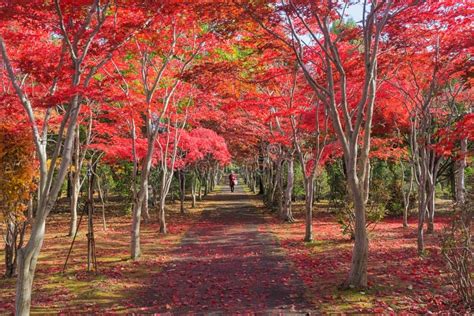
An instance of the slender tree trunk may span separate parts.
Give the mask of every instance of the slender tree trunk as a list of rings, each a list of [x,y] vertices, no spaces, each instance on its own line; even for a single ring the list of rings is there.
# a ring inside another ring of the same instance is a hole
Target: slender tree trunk
[[[213,175],[212,168],[211,168],[208,173],[207,176],[207,180],[209,184],[209,193],[214,191]]]
[[[30,314],[31,298],[32,287],[38,256],[44,240],[45,226],[45,221],[43,217],[42,219],[37,219],[36,225],[33,225],[30,238],[26,246],[18,250],[18,274],[16,288],[16,315],[23,316],[27,316]],[[44,214],[44,212],[40,212],[40,214]]]
[[[206,171],[204,175],[204,193],[203,195],[205,198],[208,194],[210,190],[209,185],[208,176],[208,172]]]
[[[418,190],[418,216],[417,239],[417,245],[418,253],[421,254],[424,252],[424,234],[423,230],[426,211],[427,208],[426,185],[425,175],[422,174]]]
[[[350,170],[348,173],[348,179],[349,187],[354,205],[355,219],[354,240],[355,240],[353,249],[351,269],[347,283],[348,286],[352,286],[356,288],[363,288],[367,287],[367,278],[368,246],[368,237],[366,227],[366,211],[365,198],[358,186],[358,183],[354,174],[354,170]]]
[[[434,224],[435,208],[436,186],[438,174],[440,159],[436,157],[435,151],[430,150],[430,154],[429,167],[428,171],[429,173],[427,191],[427,213],[428,217],[427,230],[427,234],[430,234],[434,232]]]
[[[141,256],[140,237],[141,212],[141,210],[143,203],[144,202],[140,202],[137,198],[138,201],[135,202],[133,207],[132,220],[132,225],[131,248],[131,259],[136,260]]]
[[[185,198],[186,180],[185,174],[181,169],[178,173],[180,189],[180,211],[183,215],[185,213],[184,202],[185,202]]]
[[[143,200],[142,209],[143,215],[142,215],[145,222],[145,223],[149,222],[151,218],[149,212],[149,188],[148,179],[146,179],[145,188],[145,196]]]
[[[263,174],[259,175],[258,174],[258,179],[259,193],[257,194],[261,195],[264,195],[265,193],[265,189],[263,177]]]
[[[293,222],[294,220],[293,216],[292,215],[292,196],[294,184],[294,161],[293,157],[290,157],[287,164],[288,168],[287,177],[287,184],[284,195],[284,199],[283,212],[281,215],[284,220],[289,222]]]
[[[410,179],[408,191],[406,194],[404,206],[403,223],[403,227],[407,228],[408,226],[408,212],[410,208],[410,200],[413,189],[414,183],[415,172],[413,168],[413,166],[410,170]]]
[[[321,185],[318,177],[317,179],[315,179],[314,191],[313,206],[316,202],[320,202],[321,196]]]
[[[140,184],[138,194],[133,206],[132,221],[131,249],[131,259],[136,260],[141,256],[140,239],[140,233],[141,215],[145,197],[146,197],[146,192],[148,189],[148,178],[151,167],[152,158],[154,150],[154,140],[156,139],[149,135],[147,154],[144,160],[140,180]]]
[[[279,214],[282,214],[283,210],[283,178],[281,175],[280,178],[278,180],[278,187],[277,185],[278,190],[277,197],[276,195],[277,201],[277,205]]]
[[[400,161],[401,171],[401,182],[402,180],[401,188],[403,196],[403,227],[406,228],[408,227],[408,212],[410,208],[410,200],[413,189],[414,183],[415,171],[413,165],[411,165],[410,172],[410,174],[409,187],[407,191],[404,189],[405,183],[405,166],[403,162],[404,161]]]
[[[202,179],[203,178],[199,177],[198,182],[198,197],[199,201],[202,201]]]
[[[210,177],[211,187],[211,191],[214,191],[215,190],[216,180],[216,173],[214,169],[215,168],[211,169],[211,171],[209,175]]]
[[[191,192],[192,196],[192,208],[195,208],[196,206],[196,184],[197,186],[196,179],[196,175],[194,174],[192,178]]]
[[[160,197],[159,214],[159,219],[160,227],[159,232],[163,234],[167,234],[167,228],[165,212],[166,196],[167,195],[164,195]]]
[[[34,197],[33,196],[29,199],[28,203],[27,216],[28,221],[32,221],[34,217],[34,205],[35,205],[34,201]]]
[[[169,171],[165,164],[162,164],[163,172],[162,177],[162,181],[160,193],[159,217],[160,228],[159,232],[163,234],[167,234],[167,228],[165,212],[166,212],[165,205],[166,207],[166,198],[169,192],[173,178],[174,174],[174,170],[172,169],[174,165],[174,157],[173,162],[171,168]]]
[[[16,267],[14,263],[15,257],[16,244],[17,228],[14,222],[10,219],[8,219],[6,224],[5,247],[5,277],[10,278],[14,276],[16,269]]]
[[[75,235],[76,234],[77,226],[77,209],[80,191],[80,179],[78,174],[76,173],[80,172],[76,170],[73,174],[74,174],[72,178],[71,185],[70,211],[70,223],[69,232],[68,236],[71,237]]]
[[[252,179],[252,191],[253,193],[257,193],[257,181],[258,175],[257,177],[256,172],[253,172]]]
[[[427,215],[428,219],[427,224],[427,228],[426,233],[431,235],[434,231],[434,225],[435,205],[435,187],[434,183],[429,183],[427,189]]]
[[[305,201],[305,211],[306,215],[305,224],[305,235],[304,240],[305,242],[309,242],[313,240],[313,230],[312,226],[313,208],[313,196],[314,192],[313,188],[314,184],[314,177],[312,176],[306,179],[305,180],[305,194],[306,192]]]
[[[280,215],[282,211],[282,210],[279,206],[281,198],[281,193],[280,188],[282,173],[282,160],[280,157],[275,163],[275,171],[274,180],[272,185],[272,189],[268,191],[270,192],[271,190],[270,198],[269,198],[271,206],[278,206],[278,211]]]
[[[75,235],[77,227],[77,208],[81,185],[80,180],[81,171],[82,163],[80,156],[80,138],[79,125],[77,125],[74,141],[74,150],[72,156],[72,165],[75,169],[69,173],[71,176],[71,183],[70,216],[70,224],[68,237],[69,235],[71,237]]]
[[[460,159],[456,161],[455,180],[455,195],[456,203],[460,205],[465,203],[465,170],[467,166],[466,158],[464,156],[467,152],[467,139],[465,138],[461,140],[460,148],[461,146],[461,155],[463,155]]]
[[[245,177],[246,181],[245,179],[247,185],[250,186],[250,180],[251,178],[249,168],[247,165],[245,168]]]

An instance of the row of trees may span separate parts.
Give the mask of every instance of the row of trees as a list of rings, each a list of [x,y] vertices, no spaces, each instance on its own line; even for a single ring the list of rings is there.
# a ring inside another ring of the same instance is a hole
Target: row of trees
[[[17,315],[29,315],[32,286],[37,261],[43,242],[48,218],[67,178],[70,195],[70,224],[69,235],[74,236],[77,228],[79,197],[88,172],[96,172],[98,164],[114,164],[125,160],[134,165],[130,183],[132,194],[132,213],[131,258],[140,258],[140,223],[142,218],[149,219],[148,206],[150,173],[156,169],[160,178],[157,196],[161,234],[167,232],[165,206],[174,173],[179,172],[183,198],[185,187],[183,172],[193,173],[206,190],[214,185],[218,171],[231,160],[224,139],[212,130],[202,127],[196,114],[205,98],[193,82],[184,82],[184,75],[196,61],[212,53],[215,38],[210,25],[199,19],[197,7],[175,1],[147,1],[132,3],[116,1],[57,1],[48,2],[40,1],[7,2],[2,5],[2,18],[0,44],[2,71],[1,121],[2,125],[2,169],[8,177],[2,177],[2,211],[6,224],[8,274],[13,276],[18,261],[16,308]],[[16,238],[23,239],[26,223],[24,213],[30,200],[31,226],[26,244]],[[10,121],[14,123],[7,128],[3,125]]]
[[[70,187],[70,236],[76,231],[78,201],[86,170],[98,165],[110,165],[125,161],[132,166],[130,189],[132,205],[131,258],[140,258],[140,223],[149,219],[150,184],[157,206],[161,233],[167,233],[166,201],[175,173],[179,181],[181,204],[186,190],[185,173],[191,174],[193,206],[202,183],[206,189],[215,183],[221,169],[233,159],[238,162],[248,183],[265,195],[269,205],[276,205],[285,220],[292,221],[291,201],[295,183],[295,167],[301,168],[306,202],[306,242],[313,239],[313,203],[315,187],[323,169],[342,161],[345,190],[354,215],[354,246],[351,270],[345,286],[367,287],[368,243],[366,212],[370,204],[373,161],[390,159],[402,167],[403,180],[418,186],[418,250],[424,252],[423,231],[427,214],[428,231],[433,228],[435,188],[438,179],[451,161],[456,165],[456,199],[460,204],[464,201],[466,159],[474,134],[471,96],[469,18],[472,9],[466,4],[447,1],[432,3],[391,0],[316,2],[307,0],[263,1],[106,1],[5,1],[1,8],[0,40],[2,91],[0,99],[0,125],[9,140],[20,133],[23,141],[14,140],[19,152],[0,156],[13,178],[22,175],[22,194],[3,203],[4,218],[22,218],[13,214],[30,210],[31,224],[26,245],[19,241],[16,310],[19,315],[29,314],[34,273],[44,238],[48,218],[67,179]],[[363,12],[355,21],[348,19],[347,10],[355,5]],[[405,214],[409,207],[411,189],[402,186]],[[32,158],[37,165],[15,164]],[[10,180],[2,184],[2,188],[13,184]],[[3,127],[10,120],[13,127]]]
[[[471,59],[472,47],[468,34],[470,6],[448,1],[434,3],[374,1],[360,3],[361,15],[358,21],[348,19],[346,13],[351,4],[347,2],[317,4],[310,1],[293,1],[289,0],[266,6],[259,3],[240,2],[236,5],[249,20],[248,31],[253,34],[239,42],[236,48],[247,62],[236,71],[244,93],[237,101],[230,101],[229,108],[238,110],[232,114],[242,121],[251,116],[254,120],[252,131],[262,136],[252,140],[252,151],[242,147],[238,158],[244,167],[244,176],[250,185],[264,195],[269,205],[276,205],[284,219],[292,222],[291,197],[294,185],[294,167],[296,162],[302,170],[306,202],[306,242],[313,239],[312,222],[315,179],[319,177],[324,165],[331,164],[338,158],[342,160],[347,196],[347,206],[352,209],[354,245],[351,270],[345,286],[358,288],[367,286],[368,244],[367,213],[377,199],[370,189],[373,162],[378,159],[395,161],[403,170],[402,199],[406,227],[411,191],[416,186],[418,215],[417,242],[419,254],[425,253],[424,232],[431,233],[434,227],[436,187],[441,175],[453,169],[456,203],[463,204],[465,200],[465,173],[473,135]],[[241,57],[237,53],[231,61],[239,61]],[[227,137],[231,145],[235,143],[232,137]]]

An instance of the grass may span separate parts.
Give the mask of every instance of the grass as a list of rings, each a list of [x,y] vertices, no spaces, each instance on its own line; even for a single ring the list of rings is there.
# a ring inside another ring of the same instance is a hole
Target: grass
[[[164,236],[158,233],[159,224],[155,219],[146,224],[142,222],[142,257],[137,261],[129,260],[130,224],[130,216],[123,216],[121,203],[113,199],[107,206],[107,219],[108,231],[103,231],[101,223],[101,212],[97,212],[95,232],[98,267],[98,273],[86,272],[86,253],[87,245],[85,231],[85,222],[81,225],[65,274],[62,269],[72,238],[66,236],[68,229],[68,212],[53,213],[48,219],[46,236],[39,258],[35,275],[31,314],[58,313],[64,311],[73,312],[87,312],[91,313],[106,310],[110,312],[130,313],[138,311],[135,303],[143,297],[143,289],[151,281],[149,276],[160,272],[161,266],[169,260],[168,251],[181,242],[185,232],[200,215],[208,204],[205,199],[197,202],[197,208],[191,209],[190,200],[186,202],[187,211],[184,215],[179,213],[179,203],[169,203],[167,210],[168,227],[171,233]],[[14,306],[15,278],[11,279],[0,278],[0,314],[13,312]],[[0,260],[4,261],[4,254],[2,240],[0,240]],[[153,217],[155,212],[149,210]],[[217,187],[215,192],[221,190]],[[60,202],[59,207],[63,206]]]

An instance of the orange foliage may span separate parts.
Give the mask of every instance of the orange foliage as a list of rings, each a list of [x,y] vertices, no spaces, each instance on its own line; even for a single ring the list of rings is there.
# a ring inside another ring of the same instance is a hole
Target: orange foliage
[[[24,129],[15,129],[6,125],[0,125],[0,218],[2,221],[13,220],[17,222],[21,222],[25,220],[24,212],[27,208],[27,204],[32,192],[35,188],[35,178],[37,173],[37,169],[34,162],[34,149],[31,139],[31,135]]]

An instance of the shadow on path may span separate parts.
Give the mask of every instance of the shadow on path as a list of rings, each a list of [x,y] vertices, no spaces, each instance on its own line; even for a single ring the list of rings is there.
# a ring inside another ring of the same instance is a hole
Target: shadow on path
[[[251,197],[238,186],[233,194],[225,188],[218,194],[209,197],[212,207],[204,211],[202,217],[186,234],[180,246],[170,252],[171,260],[165,264],[161,272],[152,276],[152,287],[142,301],[146,311],[155,312],[186,313],[208,313],[225,314],[239,312],[260,312],[273,314],[286,313],[304,314],[314,308],[304,297],[305,289],[301,280],[297,277],[274,236],[265,231],[265,220],[250,201]]]

